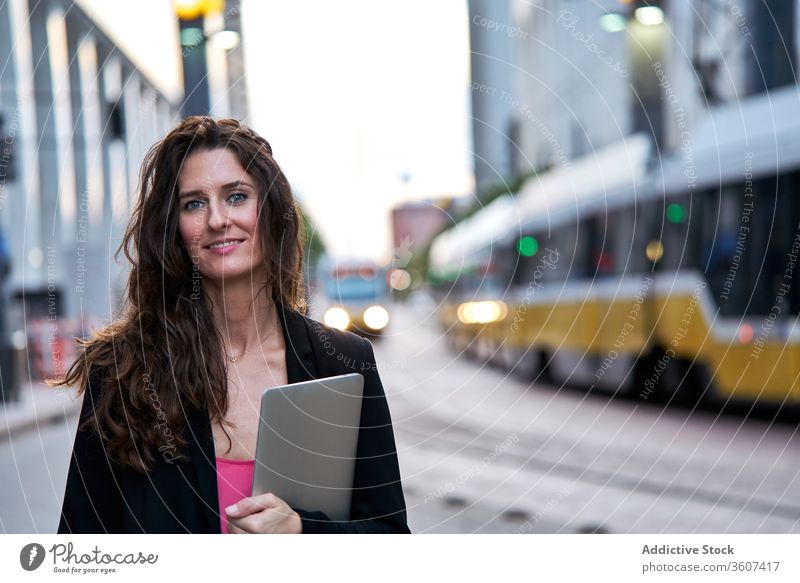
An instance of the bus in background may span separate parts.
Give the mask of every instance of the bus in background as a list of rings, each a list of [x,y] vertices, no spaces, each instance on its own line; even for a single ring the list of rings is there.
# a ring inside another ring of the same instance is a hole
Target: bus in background
[[[322,321],[329,326],[367,336],[378,336],[385,330],[389,321],[389,312],[388,308],[389,294],[385,270],[373,262],[362,260],[339,260],[325,258],[320,260],[317,281],[318,285],[317,296],[318,310],[322,315]]]

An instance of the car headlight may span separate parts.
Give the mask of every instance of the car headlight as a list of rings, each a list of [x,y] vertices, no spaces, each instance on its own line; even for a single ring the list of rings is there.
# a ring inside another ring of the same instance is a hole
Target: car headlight
[[[500,301],[478,301],[476,302],[466,302],[458,307],[457,314],[460,321],[465,324],[484,324],[493,322],[504,319],[507,314],[507,307],[505,303]]]
[[[334,307],[327,310],[324,315],[323,320],[325,324],[331,327],[342,330],[346,330],[350,323],[350,317],[344,309],[340,307]]]
[[[365,309],[363,316],[364,323],[370,328],[374,330],[381,330],[388,324],[389,318],[389,312],[382,306],[375,305]]]

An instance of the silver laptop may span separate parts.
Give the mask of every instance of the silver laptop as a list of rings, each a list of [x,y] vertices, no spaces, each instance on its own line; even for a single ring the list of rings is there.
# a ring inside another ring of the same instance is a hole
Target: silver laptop
[[[266,389],[262,395],[253,484],[253,496],[270,492],[286,501],[290,506],[310,511],[322,511],[333,520],[348,520],[349,516],[362,400],[364,378],[359,372],[309,381]]]

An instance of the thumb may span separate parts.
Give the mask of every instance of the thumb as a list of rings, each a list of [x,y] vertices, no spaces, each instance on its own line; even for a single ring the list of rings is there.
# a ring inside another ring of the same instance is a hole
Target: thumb
[[[225,509],[226,514],[231,518],[241,518],[268,508],[274,506],[275,502],[275,497],[271,494],[264,494],[260,496],[245,498]]]

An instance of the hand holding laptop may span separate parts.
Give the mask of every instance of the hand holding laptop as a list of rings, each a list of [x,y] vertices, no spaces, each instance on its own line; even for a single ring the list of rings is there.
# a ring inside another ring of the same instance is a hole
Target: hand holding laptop
[[[270,493],[245,498],[226,509],[229,534],[246,534],[250,533],[269,534],[302,534],[302,522],[300,517],[285,501]]]
[[[302,521],[293,508],[324,512],[331,520],[348,520],[349,516],[356,456],[364,378],[359,372],[266,389],[262,397],[253,486],[253,495],[228,508],[229,533],[302,533]]]

